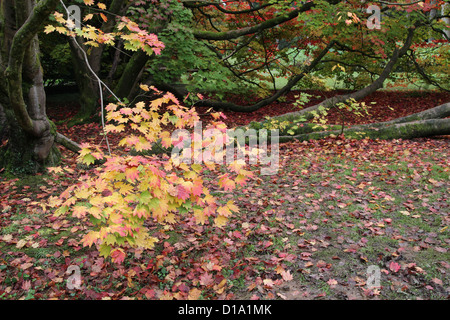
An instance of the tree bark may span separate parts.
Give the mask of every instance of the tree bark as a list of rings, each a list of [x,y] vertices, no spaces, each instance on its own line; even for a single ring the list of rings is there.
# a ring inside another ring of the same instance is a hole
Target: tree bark
[[[1,3],[0,12],[0,44],[2,48],[0,52],[0,60],[3,64],[7,61],[7,67],[2,69],[5,76],[0,85],[0,91],[6,92],[6,98],[2,98],[2,103],[8,139],[7,145],[2,149],[0,156],[0,165],[8,170],[23,168],[17,172],[31,173],[35,172],[47,165],[54,165],[59,161],[60,153],[54,145],[56,130],[47,117],[45,109],[46,103],[42,69],[39,58],[39,47],[37,35],[38,30],[56,6],[58,0],[43,0],[36,4],[33,0],[23,1],[6,0]]]
[[[408,35],[403,46],[399,49],[395,49],[390,59],[377,79],[366,87],[353,93],[334,97],[325,100],[320,103],[296,112],[288,113],[279,117],[285,119],[290,119],[301,116],[307,119],[311,119],[314,116],[310,113],[322,106],[327,110],[339,103],[351,99],[353,99],[357,101],[362,99],[374,92],[383,87],[384,82],[392,71],[399,58],[406,54],[411,45],[415,29],[411,28],[408,31]]]
[[[221,32],[207,31],[195,31],[194,35],[197,39],[208,40],[213,40],[217,41],[222,40],[228,40],[235,39],[242,36],[257,33],[263,30],[275,27],[288,21],[295,19],[300,13],[308,11],[316,5],[312,2],[307,2],[299,8],[292,11],[287,14],[270,19],[263,22],[259,24],[249,27],[233,30]],[[331,3],[337,3],[341,1],[339,0],[335,1],[328,1]]]
[[[71,49],[72,57],[72,61],[74,68],[75,79],[80,97],[80,108],[75,116],[68,124],[69,127],[75,124],[84,122],[92,116],[96,111],[99,105],[99,84],[92,74],[87,65],[81,48],[75,43],[76,39],[69,37],[69,45]],[[96,62],[95,65],[100,66]],[[97,74],[99,69],[97,68]]]
[[[320,139],[332,136],[338,136],[342,133],[348,138],[362,138],[367,137],[373,139],[409,139],[421,137],[426,137],[438,135],[450,135],[450,102],[449,102],[424,111],[388,121],[361,125],[356,125],[344,128],[340,125],[335,124],[329,125],[318,125],[314,123],[290,123],[293,125],[283,129],[280,133],[279,141],[284,142],[296,139],[301,141],[308,140]],[[264,122],[262,123],[252,123],[250,127],[258,130],[266,127]],[[291,135],[287,135],[288,130],[294,133]],[[294,129],[291,128],[294,124],[298,127]]]
[[[134,53],[126,65],[124,70],[114,90],[115,94],[120,98],[126,98],[129,100],[133,99],[130,95],[137,83],[140,78],[141,72],[145,66],[150,57],[142,49]]]
[[[410,139],[422,137],[427,137],[439,135],[450,135],[450,119],[445,119],[431,119],[408,122],[396,123],[382,125],[362,125],[350,127],[344,130],[344,136],[347,138],[354,138],[359,139],[363,138],[378,139]],[[331,136],[337,136],[341,134],[341,130],[332,130],[328,131],[313,132],[290,136],[280,136],[278,141],[283,142],[294,140],[298,140],[302,141],[307,140],[312,140],[325,138]]]

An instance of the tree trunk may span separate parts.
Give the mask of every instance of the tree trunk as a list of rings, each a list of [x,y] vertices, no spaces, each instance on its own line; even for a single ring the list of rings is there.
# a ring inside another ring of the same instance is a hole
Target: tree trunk
[[[83,123],[91,117],[96,111],[99,106],[99,85],[97,81],[93,76],[86,63],[84,55],[81,48],[74,42],[79,40],[72,38],[68,39],[72,54],[72,61],[75,73],[75,80],[77,84],[80,97],[80,108],[75,116],[68,124],[69,127],[75,124]],[[96,68],[97,70],[92,69],[98,73],[99,68]],[[97,62],[93,65],[100,66]],[[98,58],[98,54],[94,56]],[[91,59],[91,61],[96,59]]]
[[[450,134],[450,119],[429,119],[400,123],[395,123],[388,125],[381,126],[377,125],[372,126],[368,125],[353,126],[348,128],[343,131],[345,137],[359,139],[363,138],[378,139],[410,139],[422,137],[427,137],[441,135],[446,135]],[[325,131],[306,133],[293,136],[280,136],[278,141],[283,142],[293,140],[298,140],[302,141],[307,140],[313,140],[325,138],[331,136],[336,136],[340,135],[342,131],[340,129],[336,130]],[[334,129],[339,126],[333,126],[332,128]]]
[[[373,139],[408,139],[450,134],[450,117],[450,103],[446,103],[418,113],[395,119],[390,121],[345,127],[341,125],[319,125],[312,123],[292,123],[280,133],[279,141],[284,142],[296,139],[301,141],[308,140],[320,139],[332,136],[338,136],[342,133],[348,138],[354,138],[358,139],[367,137]],[[262,123],[252,123],[250,127],[256,129],[261,129],[266,127],[264,122]],[[293,135],[286,134],[289,130]],[[293,128],[294,124],[298,127]]]
[[[0,91],[6,92],[6,100],[3,96],[2,103],[7,133],[8,141],[0,153],[0,166],[8,170],[23,173],[33,173],[48,165],[54,165],[59,161],[60,155],[59,151],[54,144],[56,129],[47,117],[45,108],[46,104],[42,69],[39,57],[39,44],[37,36],[37,32],[42,24],[56,7],[58,0],[47,0],[41,1],[36,5],[33,0],[23,1],[4,0],[1,4],[0,11],[0,43],[1,47],[0,60],[3,64],[8,61],[6,69],[1,70],[5,76],[4,80],[0,83]]]
[[[136,86],[141,77],[141,73],[146,64],[150,57],[142,50],[140,50],[134,53],[126,65],[124,70],[114,90],[115,94],[120,98],[126,98],[130,100],[133,98],[131,94]]]

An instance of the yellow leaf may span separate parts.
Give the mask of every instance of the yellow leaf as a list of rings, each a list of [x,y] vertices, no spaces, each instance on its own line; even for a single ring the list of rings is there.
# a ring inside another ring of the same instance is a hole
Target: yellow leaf
[[[52,173],[62,173],[63,171],[64,170],[60,167],[48,167],[48,171]]]
[[[99,232],[97,231],[91,231],[86,235],[84,236],[82,242],[84,247],[85,246],[89,246],[89,247],[96,242],[99,236]]]
[[[172,224],[176,223],[175,215],[171,213],[167,214],[165,218],[165,222],[170,223],[168,224]]]
[[[83,21],[87,21],[93,18],[93,14],[87,14],[83,19]]]
[[[231,211],[238,212],[239,210],[239,208],[234,204],[232,200],[229,200],[227,203],[228,210],[229,208]]]
[[[106,10],[106,5],[103,3],[99,3],[97,4],[98,8],[99,8],[103,10]]]
[[[72,216],[73,215],[75,217],[80,218],[84,217],[87,212],[87,207],[82,205],[78,205],[73,208]]]
[[[157,241],[158,243],[158,239],[154,237],[150,237],[148,234],[148,230],[146,229],[142,229],[137,235],[135,238],[135,245],[142,248],[152,249],[154,246]]]
[[[203,210],[199,209],[194,209],[194,215],[195,219],[198,224],[203,225],[205,223],[206,219],[206,217]]]
[[[18,241],[16,245],[16,248],[20,249],[26,245],[27,243],[27,241],[23,239],[22,239]]]
[[[93,5],[94,4],[94,0],[84,0],[84,3],[89,6]]]
[[[220,207],[217,209],[217,213],[219,214],[219,216],[227,217],[231,215],[231,212],[228,207]]]
[[[100,208],[96,207],[92,207],[88,209],[88,211],[94,218],[99,219],[103,216],[101,216],[102,210]]]
[[[55,27],[51,25],[47,25],[44,30],[44,33],[48,34],[54,31],[55,31]]]
[[[100,14],[100,15],[103,21],[106,22],[107,22],[107,18],[105,14],[101,13]]]
[[[67,29],[63,27],[56,27],[55,29],[58,33],[63,34],[67,34]]]
[[[75,196],[76,197],[80,199],[87,199],[90,195],[91,193],[86,189],[80,189],[76,190],[74,194]]]
[[[220,215],[214,220],[217,227],[221,227],[225,225],[226,225],[227,221],[228,223],[228,218],[227,218],[223,216]]]

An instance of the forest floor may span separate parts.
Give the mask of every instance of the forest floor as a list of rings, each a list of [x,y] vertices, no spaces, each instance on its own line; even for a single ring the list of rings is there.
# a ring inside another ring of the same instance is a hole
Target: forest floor
[[[244,187],[225,193],[216,189],[214,174],[205,176],[215,194],[225,201],[234,200],[240,210],[224,228],[215,228],[212,224],[198,225],[184,219],[158,233],[159,242],[152,251],[131,250],[122,265],[116,265],[100,256],[95,247],[83,247],[79,242],[90,226],[70,216],[55,217],[45,204],[50,195],[56,196],[88,171],[76,165],[76,156],[64,149],[63,171],[32,176],[8,177],[0,176],[0,299],[231,299],[330,299],[335,300],[358,299],[448,299],[450,295],[450,233],[449,176],[450,136],[442,136],[426,139],[402,140],[352,140],[341,138],[280,144],[279,171],[274,175],[255,175]],[[450,95],[427,92],[376,92],[364,101],[375,102],[367,118],[345,117],[348,124],[388,120],[421,111],[449,101]],[[228,126],[242,125],[271,116],[297,110],[292,105],[295,93],[290,93],[284,101],[250,114],[225,112]],[[100,124],[92,123],[68,128],[61,122],[57,129],[78,142],[101,142]],[[58,103],[49,105],[48,114],[53,121],[68,119],[76,113],[76,104]],[[74,268],[80,271],[81,285],[78,289],[67,286]],[[340,114],[331,112],[328,117],[330,122],[339,121]],[[312,92],[316,97],[324,93]],[[258,172],[258,165],[251,168]],[[118,142],[112,138],[110,144]]]

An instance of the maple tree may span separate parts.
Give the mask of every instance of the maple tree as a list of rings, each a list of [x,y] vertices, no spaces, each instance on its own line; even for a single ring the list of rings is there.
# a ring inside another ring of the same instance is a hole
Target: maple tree
[[[101,256],[111,256],[114,262],[122,263],[126,256],[126,249],[132,247],[151,249],[158,239],[149,234],[148,224],[152,222],[162,225],[177,223],[181,215],[191,214],[195,222],[202,225],[213,221],[216,226],[222,227],[233,213],[239,210],[230,200],[222,206],[204,186],[201,174],[205,167],[196,163],[189,165],[183,162],[175,161],[167,155],[162,159],[156,156],[106,154],[98,147],[86,143],[81,145],[79,156],[81,162],[89,165],[98,160],[105,161],[103,165],[96,169],[97,174],[87,176],[78,184],[70,187],[58,198],[53,196],[49,204],[59,209],[55,213],[59,215],[69,212],[75,217],[92,222],[96,228],[83,237],[84,246],[98,245]],[[119,146],[124,146],[139,152],[151,150],[160,138],[162,147],[167,148],[171,147],[173,142],[168,131],[162,128],[170,122],[177,128],[193,127],[198,118],[194,109],[186,110],[172,94],[168,93],[152,102],[148,108],[144,102],[138,102],[134,108],[126,107],[111,103],[106,108],[108,112],[107,118],[111,123],[105,127],[107,132],[122,132],[128,125],[135,133],[130,133],[119,142]],[[242,184],[252,173],[244,169],[244,164],[236,160],[228,165],[236,179]],[[218,174],[218,185],[229,191],[234,189],[236,185],[230,173]],[[225,130],[222,121],[214,121],[207,129]],[[158,112],[162,104],[169,104],[168,111],[161,116]],[[215,163],[206,161],[205,166],[211,170],[215,170]],[[201,147],[208,141],[196,141]],[[153,89],[141,86],[146,92]],[[214,114],[215,118],[220,118],[220,114]]]
[[[312,1],[304,3],[281,1],[256,1],[252,2],[230,1],[224,3],[162,0],[156,1],[132,1],[129,6],[124,6],[123,1],[114,1],[105,9],[91,11],[85,19],[88,24],[97,16],[95,24],[102,32],[111,32],[117,25],[116,15],[124,15],[158,35],[168,47],[159,55],[147,55],[141,51],[128,51],[133,55],[117,50],[123,45],[120,41],[108,49],[114,60],[108,60],[111,67],[101,71],[118,96],[132,101],[139,93],[137,86],[139,81],[174,93],[180,100],[190,92],[212,91],[219,100],[206,99],[189,101],[193,105],[213,107],[218,110],[229,110],[239,112],[252,112],[283,98],[292,88],[316,86],[326,89],[322,78],[331,76],[358,90],[351,94],[323,101],[320,105],[329,108],[350,99],[359,100],[384,86],[387,80],[393,79],[398,83],[410,82],[410,78],[419,78],[443,90],[447,90],[448,40],[434,40],[427,44],[427,39],[448,38],[448,16],[443,1],[407,2],[390,3],[386,2],[373,2],[380,9],[381,19],[379,28],[370,29],[367,24],[369,17],[366,10],[369,5],[358,1]],[[77,80],[81,93],[80,117],[84,119],[95,112],[99,99],[98,81],[89,76],[83,57],[73,42],[71,46],[79,75]],[[89,60],[95,73],[99,75],[106,47],[101,44],[89,50]],[[257,92],[261,99],[251,104],[233,103],[225,97],[230,92],[244,93]],[[281,79],[287,79],[287,84],[278,89],[275,83]],[[428,65],[430,51],[438,64]]]
[[[95,243],[104,257],[111,256],[114,262],[121,263],[125,259],[126,249],[133,246],[150,249],[158,239],[149,235],[146,223],[152,220],[160,224],[173,224],[177,222],[177,214],[191,212],[196,222],[200,224],[209,223],[209,217],[214,217],[214,223],[221,228],[227,221],[229,216],[238,209],[231,201],[221,206],[203,185],[200,174],[204,168],[198,164],[175,163],[167,155],[165,159],[148,156],[122,156],[113,153],[104,154],[100,147],[84,143],[80,147],[79,158],[81,162],[89,165],[100,159],[105,162],[98,170],[98,176],[87,176],[81,183],[71,186],[58,198],[53,197],[50,201],[51,206],[58,207],[57,214],[63,214],[69,211],[75,217],[89,220],[97,227],[84,237],[83,244],[89,246]],[[125,146],[138,152],[152,150],[159,140],[164,148],[172,147],[172,140],[169,131],[162,129],[170,123],[177,128],[193,127],[195,122],[199,119],[194,109],[186,110],[171,93],[166,93],[162,97],[152,101],[148,109],[143,102],[139,102],[132,108],[121,103],[117,104],[111,103],[106,107],[106,118],[110,123],[104,127],[105,133],[125,131],[125,125],[133,131],[120,141],[119,146]],[[142,50],[149,54],[158,54],[164,46],[155,35],[146,33],[133,22],[123,17],[117,34],[98,32],[90,26],[75,31],[77,35],[90,40],[84,43],[96,47],[100,44],[110,44],[117,35],[125,41],[124,47],[131,50]],[[74,32],[70,21],[65,20],[61,14],[55,13],[55,20],[65,27],[56,27],[49,25],[44,29],[47,33],[55,31],[74,37]],[[244,164],[237,161],[228,164],[242,185],[251,173],[243,168]],[[235,184],[228,172],[219,176],[218,184],[226,190],[234,190]],[[223,132],[226,128],[222,122],[214,121],[208,129],[216,129]],[[141,84],[141,90],[163,94],[157,90]],[[171,112],[158,113],[162,104],[168,104],[167,109]],[[215,163],[206,161],[208,169],[214,170]],[[125,27],[132,32],[130,35],[119,32]],[[194,141],[202,146],[209,142]],[[217,120],[221,114],[212,114]],[[92,5],[93,1],[84,1],[88,5]]]

